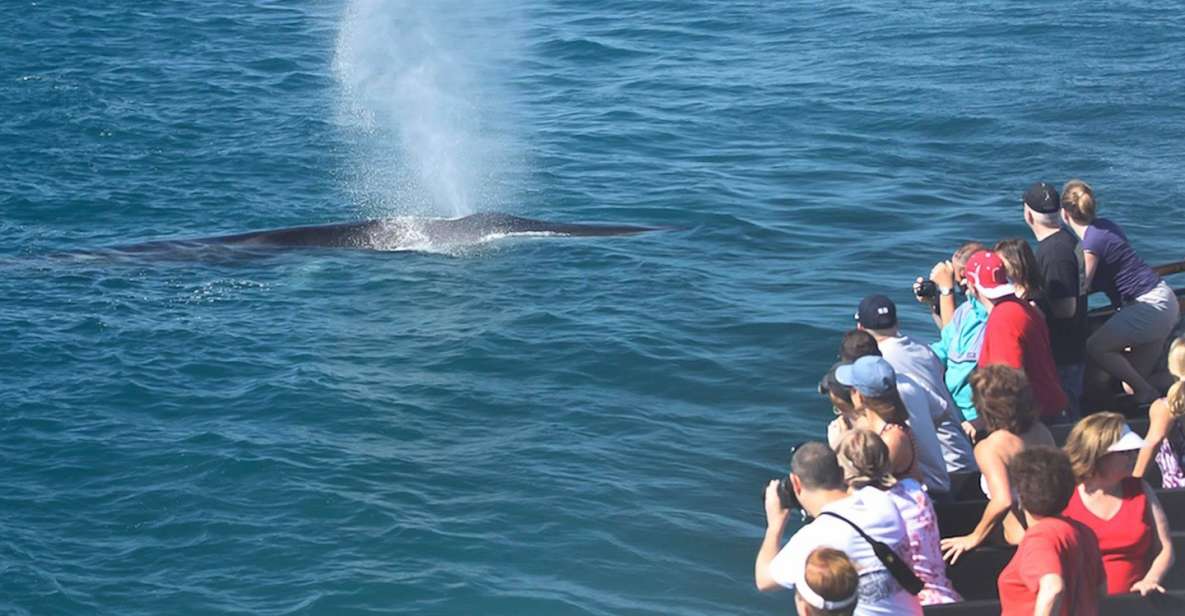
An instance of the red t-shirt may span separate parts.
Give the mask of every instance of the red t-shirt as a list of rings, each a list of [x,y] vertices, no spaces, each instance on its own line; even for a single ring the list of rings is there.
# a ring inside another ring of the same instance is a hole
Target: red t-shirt
[[[1027,303],[1014,297],[1009,297],[1002,300],[992,308],[985,326],[983,341],[977,365],[1004,364],[1024,371],[1032,387],[1034,398],[1042,417],[1056,416],[1068,407],[1068,399],[1061,387],[1053,357],[1048,329],[1039,312]]]
[[[1122,481],[1122,503],[1118,512],[1110,520],[1103,520],[1089,511],[1082,501],[1079,491],[1075,490],[1070,502],[1063,513],[1065,517],[1079,521],[1091,529],[1096,534],[1106,574],[1109,594],[1128,593],[1132,585],[1145,577],[1151,564],[1150,553],[1154,535],[1154,530],[1147,517],[1147,502],[1142,479],[1130,477]]]
[[[998,577],[998,588],[1002,611],[1001,616],[1023,615],[1032,616],[1041,578],[1048,573],[1061,575],[1064,586],[1060,615],[1066,616],[1098,616],[1099,585],[1104,582],[1104,572],[1098,542],[1091,530],[1079,522],[1058,517],[1049,517],[1041,520],[1027,530],[1014,556]]]

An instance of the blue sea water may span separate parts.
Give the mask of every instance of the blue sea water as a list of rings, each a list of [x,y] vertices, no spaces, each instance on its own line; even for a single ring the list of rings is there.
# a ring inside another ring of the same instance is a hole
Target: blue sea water
[[[922,340],[936,337],[923,309],[910,307],[909,282],[963,240],[1026,237],[1018,199],[1029,182],[1083,177],[1098,188],[1103,214],[1121,223],[1150,263],[1181,259],[1185,185],[1185,9],[1177,2],[840,2],[487,0],[10,2],[0,25],[0,405],[0,612],[8,614],[781,614],[792,609],[789,594],[761,596],[753,589],[752,562],[764,524],[758,495],[763,482],[783,470],[791,443],[820,434],[831,411],[813,392],[861,295],[883,291],[901,302],[906,330]],[[506,238],[468,247],[424,245],[410,251],[294,250],[261,257],[95,256],[93,248],[379,216],[455,216],[483,210],[556,220],[661,225],[671,230],[621,238]]]

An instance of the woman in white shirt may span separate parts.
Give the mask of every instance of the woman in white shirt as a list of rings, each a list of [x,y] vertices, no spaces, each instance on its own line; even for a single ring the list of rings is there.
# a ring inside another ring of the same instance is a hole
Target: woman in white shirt
[[[853,429],[841,439],[836,450],[837,457],[851,491],[871,486],[884,491],[892,498],[905,523],[910,546],[910,564],[914,572],[926,585],[917,596],[923,605],[960,602],[962,598],[954,589],[946,574],[946,566],[941,554],[939,529],[935,512],[931,500],[921,484],[912,478],[897,479],[889,471],[889,451],[883,440],[871,430]]]

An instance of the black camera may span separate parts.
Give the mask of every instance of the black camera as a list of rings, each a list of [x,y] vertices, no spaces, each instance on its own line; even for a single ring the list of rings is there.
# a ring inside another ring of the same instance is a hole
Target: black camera
[[[925,279],[920,282],[916,282],[914,285],[914,292],[917,297],[923,299],[935,299],[939,294],[939,290],[936,283],[934,281]]]
[[[791,510],[802,508],[796,496],[790,483],[789,477],[784,476],[777,481],[776,490],[782,509]],[[765,498],[763,490],[762,497],[763,503]]]

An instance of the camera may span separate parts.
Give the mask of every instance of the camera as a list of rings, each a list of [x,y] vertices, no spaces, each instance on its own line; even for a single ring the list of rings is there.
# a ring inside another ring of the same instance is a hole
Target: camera
[[[934,281],[925,279],[914,284],[914,292],[917,297],[923,299],[935,299],[939,294],[939,290],[936,283]]]
[[[802,508],[796,496],[790,483],[789,477],[784,476],[777,481],[776,491],[782,508],[788,510],[792,510]],[[764,503],[764,490],[761,497]]]

